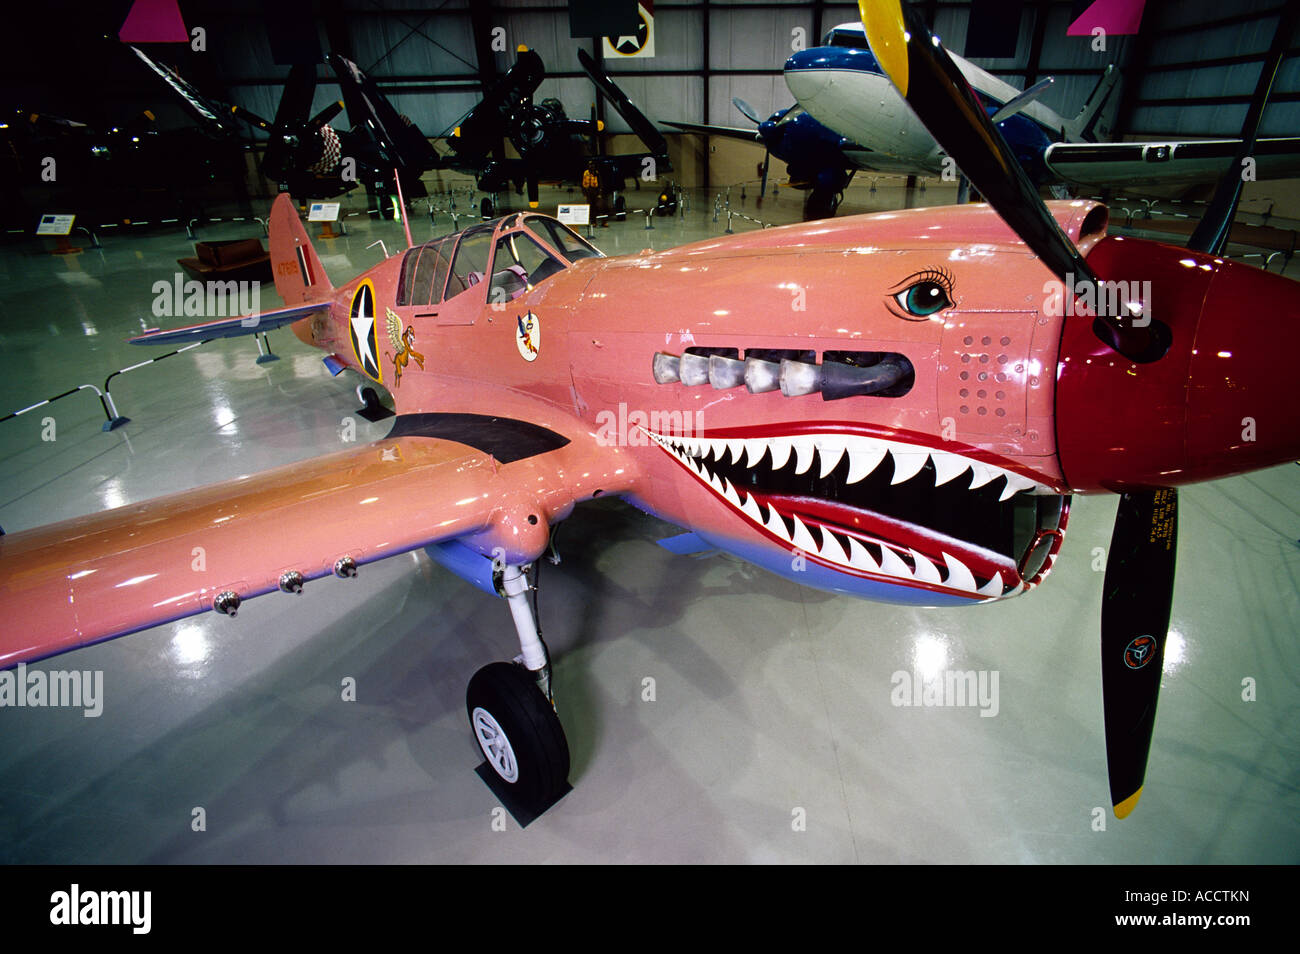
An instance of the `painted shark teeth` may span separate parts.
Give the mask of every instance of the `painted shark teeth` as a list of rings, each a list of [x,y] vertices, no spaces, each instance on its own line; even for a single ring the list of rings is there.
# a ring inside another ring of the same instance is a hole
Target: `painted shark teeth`
[[[851,560],[833,532],[823,529],[822,534],[823,542],[818,555],[833,563],[843,565],[848,564]]]
[[[806,438],[797,438],[793,442],[796,455],[795,474],[802,474],[807,472],[812,463],[815,447],[812,441]]]
[[[819,438],[816,443],[820,464],[819,477],[824,478],[834,471],[844,454],[846,449],[843,439],[837,440]]]
[[[790,542],[791,538],[783,519],[777,512],[775,508],[769,506],[769,513],[765,528],[787,542]]]
[[[849,536],[849,564],[853,567],[875,573],[880,572],[880,567],[867,550],[855,537]]]
[[[975,580],[970,570],[959,560],[944,551],[943,556],[948,569],[947,585],[951,587],[964,590],[968,592],[975,592],[978,588]]]
[[[1010,472],[1004,472],[1007,482],[1005,487],[999,499],[1005,501],[1022,491],[1034,491],[1038,485],[1030,479]]]
[[[945,551],[940,562],[913,548],[857,536],[843,529],[824,525],[810,516],[779,512],[771,502],[764,503],[746,488],[736,468],[752,470],[766,462],[772,470],[824,480],[842,480],[844,485],[858,484],[873,474],[889,459],[889,481],[892,486],[920,479],[938,488],[968,473],[971,491],[1002,480],[999,500],[1006,501],[1021,493],[1054,494],[1054,488],[997,466],[948,451],[848,433],[796,434],[757,438],[731,437],[683,437],[646,432],[652,439],[691,470],[698,479],[754,524],[763,527],[780,541],[833,566],[985,598],[1002,597],[1008,570],[998,572],[982,583],[962,560]]]
[[[968,469],[969,464],[966,459],[956,455],[941,453],[933,453],[931,458],[935,466],[935,486],[943,485]]]
[[[907,579],[912,577],[912,572],[898,554],[890,546],[882,546],[881,571],[891,576]]]
[[[771,464],[774,469],[781,469],[789,458],[792,448],[792,439],[786,438],[777,438],[768,443],[771,455]]]
[[[937,568],[928,558],[914,549],[908,548],[915,565],[914,577],[921,581],[936,584],[941,583],[941,578]]]
[[[847,480],[849,484],[857,483],[872,473],[879,464],[887,452],[886,448],[882,445],[869,445],[859,447],[855,446],[849,450],[850,466]]]
[[[891,479],[891,485],[897,485],[910,479],[922,470],[929,459],[929,454],[925,451],[921,450],[901,451],[897,449],[891,449],[891,455],[894,465],[894,473]]]
[[[796,514],[792,518],[795,530],[791,536],[791,542],[798,548],[806,552],[818,552],[819,548],[806,525]]]
[[[777,471],[793,465],[796,476],[808,473],[815,463],[818,478],[827,478],[847,465],[846,484],[856,484],[873,474],[888,457],[892,467],[891,486],[915,480],[929,466],[931,484],[937,488],[969,472],[968,489],[976,490],[1002,478],[1004,482],[999,499],[1004,502],[1019,493],[1056,494],[1053,488],[997,466],[944,450],[852,434],[831,433],[750,438],[699,438],[661,435],[646,431],[659,444],[679,457],[754,468],[770,453],[770,467]]]

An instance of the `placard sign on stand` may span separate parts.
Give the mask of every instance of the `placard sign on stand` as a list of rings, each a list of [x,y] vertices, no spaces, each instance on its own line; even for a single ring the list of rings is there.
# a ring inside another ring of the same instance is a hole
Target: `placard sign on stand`
[[[307,221],[333,222],[338,220],[341,204],[337,202],[316,202],[311,204]]]
[[[586,225],[590,223],[590,204],[562,204],[558,206],[556,218],[562,223],[569,225]]]
[[[44,214],[41,218],[36,231],[36,235],[48,235],[65,236],[71,233],[76,215],[72,214]]]

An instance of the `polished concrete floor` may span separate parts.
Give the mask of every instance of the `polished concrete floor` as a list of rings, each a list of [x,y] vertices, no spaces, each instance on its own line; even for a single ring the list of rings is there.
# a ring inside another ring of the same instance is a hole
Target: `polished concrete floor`
[[[234,621],[208,614],[48,660],[42,667],[103,671],[105,700],[99,719],[66,709],[0,708],[0,862],[1282,862],[1300,862],[1300,597],[1300,472],[1291,466],[1185,489],[1170,649],[1144,800],[1125,822],[1108,816],[1097,632],[1102,576],[1093,551],[1108,544],[1115,499],[1077,499],[1064,552],[1050,580],[1033,594],[997,605],[941,611],[872,604],[801,588],[727,557],[676,557],[655,544],[672,529],[614,500],[582,508],[558,530],[563,563],[541,569],[540,614],[556,663],[557,705],[573,750],[572,792],[533,826],[499,825],[498,802],[472,771],[480,760],[464,715],[464,685],[477,667],[516,652],[507,608],[416,554],[365,567],[356,580],[311,583],[302,597],[272,595],[247,602]],[[329,378],[317,354],[281,331],[271,336],[282,361],[258,366],[250,340],[217,342],[115,379],[113,392],[130,425],[104,434],[97,402],[85,393],[0,424],[0,525],[11,532],[335,450],[340,422],[358,405],[349,381]],[[142,359],[122,338],[153,323],[151,289],[191,247],[183,232],[106,236],[104,250],[58,258],[23,244],[0,248],[0,414]],[[894,672],[972,670],[999,674],[998,714],[985,718],[977,708],[894,707]],[[687,215],[646,232],[643,219],[596,231],[596,242],[612,253],[720,234],[708,197]],[[353,219],[350,237],[318,243],[332,277],[348,276],[378,260],[377,237],[394,247],[400,228]],[[798,195],[784,193],[760,214],[777,223],[798,215]],[[241,224],[207,227],[200,239],[256,234]],[[360,440],[384,435],[388,425],[361,423]],[[341,683],[355,679],[356,702],[341,701]],[[43,418],[54,418],[55,440],[42,440]],[[191,830],[195,809],[202,808],[207,830]],[[1243,680],[1254,680],[1255,701],[1243,701]],[[417,217],[417,240],[434,228]]]

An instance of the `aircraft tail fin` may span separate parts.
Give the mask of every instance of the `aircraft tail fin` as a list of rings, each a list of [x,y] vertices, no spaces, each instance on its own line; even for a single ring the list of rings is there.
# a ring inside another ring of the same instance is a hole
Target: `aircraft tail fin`
[[[334,289],[314,248],[293,201],[288,193],[282,193],[274,200],[268,224],[271,265],[276,289],[287,305],[305,304],[325,300],[333,293]]]
[[[1062,130],[1066,142],[1075,142],[1096,141],[1098,137],[1095,128],[1103,109],[1114,90],[1120,78],[1120,71],[1116,65],[1110,64],[1104,71],[1084,105],[1074,119],[1066,123]]]

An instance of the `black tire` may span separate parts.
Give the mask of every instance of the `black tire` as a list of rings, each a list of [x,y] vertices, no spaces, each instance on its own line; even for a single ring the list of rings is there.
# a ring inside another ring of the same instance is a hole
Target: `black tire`
[[[481,200],[480,207],[480,214],[482,219],[486,220],[494,217],[494,207],[491,197],[485,197]]]
[[[621,222],[626,220],[626,201],[624,196],[620,194],[615,199],[613,208],[616,220]]]
[[[812,188],[807,195],[804,207],[804,220],[808,221],[833,217],[843,194],[830,189],[820,188]]]
[[[545,806],[561,794],[566,784],[570,765],[570,755],[562,726],[553,708],[536,684],[533,675],[519,665],[495,661],[479,669],[469,682],[466,694],[466,707],[474,736],[488,763],[503,783],[516,792],[519,799],[530,805]],[[501,759],[491,753],[480,735],[479,714],[484,714],[504,736],[514,759],[514,778],[501,770]]]

